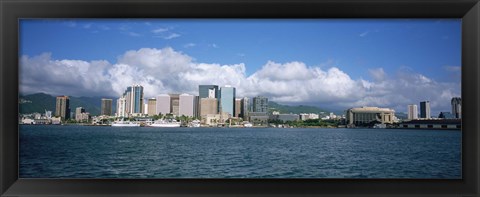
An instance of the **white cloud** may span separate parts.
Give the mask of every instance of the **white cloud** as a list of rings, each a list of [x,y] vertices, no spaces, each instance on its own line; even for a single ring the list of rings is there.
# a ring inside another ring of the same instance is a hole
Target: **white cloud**
[[[360,37],[364,37],[368,35],[369,31],[366,31],[360,34],[359,35]]]
[[[126,32],[127,35],[134,37],[138,37],[143,36],[141,34],[134,32]]]
[[[194,43],[188,43],[182,46],[185,48],[191,48],[197,45]]]
[[[172,33],[168,35],[163,37],[163,38],[168,40],[171,39],[176,38],[181,36],[181,35],[176,33]]]
[[[242,63],[227,65],[197,62],[194,58],[168,47],[163,49],[147,48],[128,51],[118,57],[117,61],[114,65],[106,61],[54,60],[49,53],[33,57],[23,56],[20,61],[21,68],[20,83],[20,92],[25,93],[45,92],[57,95],[63,94],[76,96],[80,95],[87,96],[99,95],[112,96],[118,96],[129,86],[133,84],[143,84],[146,98],[165,93],[183,93],[198,94],[198,85],[203,84],[231,85],[237,88],[237,97],[246,96],[251,97],[261,95],[269,97],[273,101],[288,103],[315,103],[326,108],[345,109],[351,107],[368,106],[391,107],[398,111],[405,111],[408,104],[417,103],[423,100],[431,100],[432,110],[449,110],[451,97],[460,95],[459,83],[438,82],[426,76],[407,68],[391,71],[393,75],[386,75],[382,67],[370,70],[374,80],[370,81],[363,79],[353,79],[344,71],[333,65],[326,68],[318,66],[307,66],[303,61],[280,63],[269,61],[258,70],[250,75],[246,75],[246,65]]]
[[[165,32],[169,30],[169,28],[159,28],[152,30],[153,31],[151,32],[156,34]]]

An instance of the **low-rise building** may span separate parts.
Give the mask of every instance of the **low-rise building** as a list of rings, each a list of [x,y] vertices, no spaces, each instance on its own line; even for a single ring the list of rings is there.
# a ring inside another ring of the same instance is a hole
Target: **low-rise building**
[[[394,123],[395,119],[395,111],[392,109],[387,108],[369,107],[363,107],[359,108],[352,108],[348,109],[346,114],[347,124],[350,125],[354,125],[358,126],[366,124],[374,123],[375,122],[382,123],[386,123],[390,124]]]

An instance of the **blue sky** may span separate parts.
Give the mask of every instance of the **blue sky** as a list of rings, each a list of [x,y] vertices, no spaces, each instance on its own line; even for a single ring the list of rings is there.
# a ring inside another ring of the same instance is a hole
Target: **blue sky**
[[[461,19],[344,19],[278,20],[238,19],[210,20],[206,19],[144,20],[21,20],[20,29],[20,55],[28,61],[21,61],[21,66],[38,65],[34,60],[45,58],[44,64],[56,63],[66,60],[91,64],[97,64],[99,60],[103,61],[100,72],[109,77],[109,83],[114,83],[110,69],[123,63],[147,75],[152,73],[149,68],[168,69],[169,75],[179,75],[175,80],[185,77],[185,73],[172,71],[161,63],[147,63],[143,61],[149,57],[162,59],[162,55],[170,54],[170,58],[179,58],[178,63],[193,65],[192,69],[204,69],[201,64],[209,64],[208,69],[237,69],[235,73],[241,75],[239,80],[248,80],[252,87],[291,79],[287,77],[274,79],[261,70],[276,68],[291,72],[293,76],[305,72],[314,72],[317,68],[336,77],[336,68],[355,84],[362,83],[367,90],[364,97],[372,97],[369,101],[357,102],[347,98],[343,104],[335,103],[340,107],[358,104],[374,104],[401,109],[404,103],[386,103],[385,94],[382,99],[375,97],[381,93],[372,91],[381,87],[373,87],[367,83],[380,85],[382,80],[395,79],[405,75],[425,77],[437,84],[450,84],[453,89],[447,94],[460,95],[461,37]],[[267,95],[280,102],[307,103],[326,105],[339,99],[334,96],[327,98],[313,99],[310,95],[303,98],[293,95],[282,95],[282,90],[274,93],[258,91],[254,93]],[[172,91],[194,92],[193,88],[171,83],[172,79],[163,79],[160,72],[150,77],[160,81],[150,84],[164,87],[148,93],[153,95],[161,92]],[[104,94],[113,95],[119,92],[120,86],[102,90],[93,83],[77,87],[87,89],[94,86],[97,92],[91,91],[92,95]],[[40,87],[31,87],[34,82],[25,80],[23,91],[28,92],[35,90],[49,91]],[[272,80],[262,83],[252,79],[261,76]],[[286,84],[303,85],[295,78],[295,83],[282,83],[272,87],[281,87]],[[246,87],[240,93],[250,97],[252,90]],[[192,78],[192,82],[209,82],[204,79]],[[432,100],[436,95],[427,95],[424,99]],[[297,66],[289,64],[296,63],[302,64],[295,70],[291,70]],[[128,50],[132,52],[130,59],[126,59]],[[228,80],[224,82],[236,85],[236,81]],[[314,95],[320,96],[329,92],[318,92]],[[446,104],[438,104],[439,108],[447,108]],[[317,74],[314,78],[319,79],[325,75]],[[393,94],[394,88],[390,87],[389,94]],[[177,65],[177,60],[169,63]],[[89,94],[87,90],[78,92]],[[389,85],[385,82],[381,88]],[[442,85],[438,90],[446,89]],[[137,61],[130,60],[142,57]],[[57,80],[50,83],[62,82]]]

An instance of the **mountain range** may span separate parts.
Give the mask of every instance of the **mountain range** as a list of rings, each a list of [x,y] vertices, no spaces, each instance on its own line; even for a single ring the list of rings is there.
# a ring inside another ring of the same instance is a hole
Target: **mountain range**
[[[27,114],[36,112],[43,113],[45,112],[45,110],[54,112],[55,114],[56,97],[48,94],[42,93],[34,93],[36,94],[24,95],[20,95],[19,100],[19,113],[23,114]],[[113,105],[115,106],[115,99],[108,97],[74,97],[70,96],[70,106],[71,112],[75,112],[76,107],[83,107],[87,113],[88,111],[92,115],[99,115],[101,110],[101,98],[109,98],[114,100]],[[116,107],[112,107],[113,113],[115,113],[115,108]]]

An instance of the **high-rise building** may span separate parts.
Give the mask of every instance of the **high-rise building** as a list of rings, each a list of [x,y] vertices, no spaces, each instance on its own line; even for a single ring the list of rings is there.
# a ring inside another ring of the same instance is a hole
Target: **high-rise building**
[[[253,112],[263,112],[268,113],[268,98],[262,96],[258,96],[253,98]]]
[[[86,112],[84,111],[86,110],[82,107],[77,107],[75,111],[75,120],[77,121],[81,121],[82,119],[82,113]]]
[[[101,101],[101,114],[99,115],[104,115],[111,116],[112,114],[112,99],[110,99],[102,98]]]
[[[120,117],[128,117],[132,115],[141,115],[144,111],[143,86],[139,85],[132,85],[134,86],[127,87],[126,91],[123,94],[117,101],[117,116]],[[125,103],[123,106],[123,98]],[[121,107],[123,111],[119,111],[120,109]]]
[[[196,98],[195,96],[187,94],[181,94],[179,97],[179,116],[183,116],[182,115],[189,117],[193,117],[196,116],[196,102],[197,104]]]
[[[234,115],[235,105],[236,88],[229,86],[224,86],[226,87],[222,87],[220,91],[220,109],[219,111],[223,113],[226,113],[232,116]]]
[[[235,101],[235,110],[234,114],[235,112],[234,116],[238,118],[242,113],[242,99],[240,98],[236,98]]]
[[[219,98],[219,87],[216,85],[199,85],[199,99],[204,98]],[[213,93],[214,95],[211,94]]]
[[[116,117],[128,117],[127,111],[126,108],[127,110],[126,98],[122,97],[121,96],[118,100],[117,98],[117,108]]]
[[[200,116],[203,118],[208,115],[211,114],[217,114],[218,110],[218,100],[215,98],[200,98]]]
[[[178,116],[179,114],[179,94],[169,94],[170,98],[170,110],[173,115]]]
[[[418,119],[418,109],[417,105],[413,104],[412,105],[408,105],[408,119],[411,120]]]
[[[157,115],[156,109],[157,105],[157,103],[156,105],[157,101],[156,98],[152,98],[148,99],[147,103],[148,107],[147,110],[147,114],[150,116]]]
[[[170,96],[166,94],[161,94],[163,95],[158,95],[156,98],[156,113],[159,114],[163,114],[163,115],[171,113],[171,105]]]
[[[452,113],[455,118],[461,118],[461,98],[459,97],[454,97],[454,99],[453,97],[451,101],[452,109]]]
[[[143,86],[138,85],[134,85],[132,86],[131,107],[130,105],[131,110],[130,110],[132,114],[142,114],[144,110],[143,111],[144,105],[143,90]]]
[[[245,98],[242,98],[241,106],[242,110],[241,109],[241,114],[240,116],[245,120],[249,119],[248,118],[248,112],[249,112],[251,107],[250,106],[249,98],[247,97],[243,97]]]
[[[422,101],[424,102],[420,102],[420,118],[424,118],[429,119],[431,118],[430,106],[430,102],[428,101]]]
[[[57,116],[61,117],[62,120],[66,120],[70,118],[70,114],[69,97],[67,96],[57,96],[56,99],[56,105],[55,116]]]

